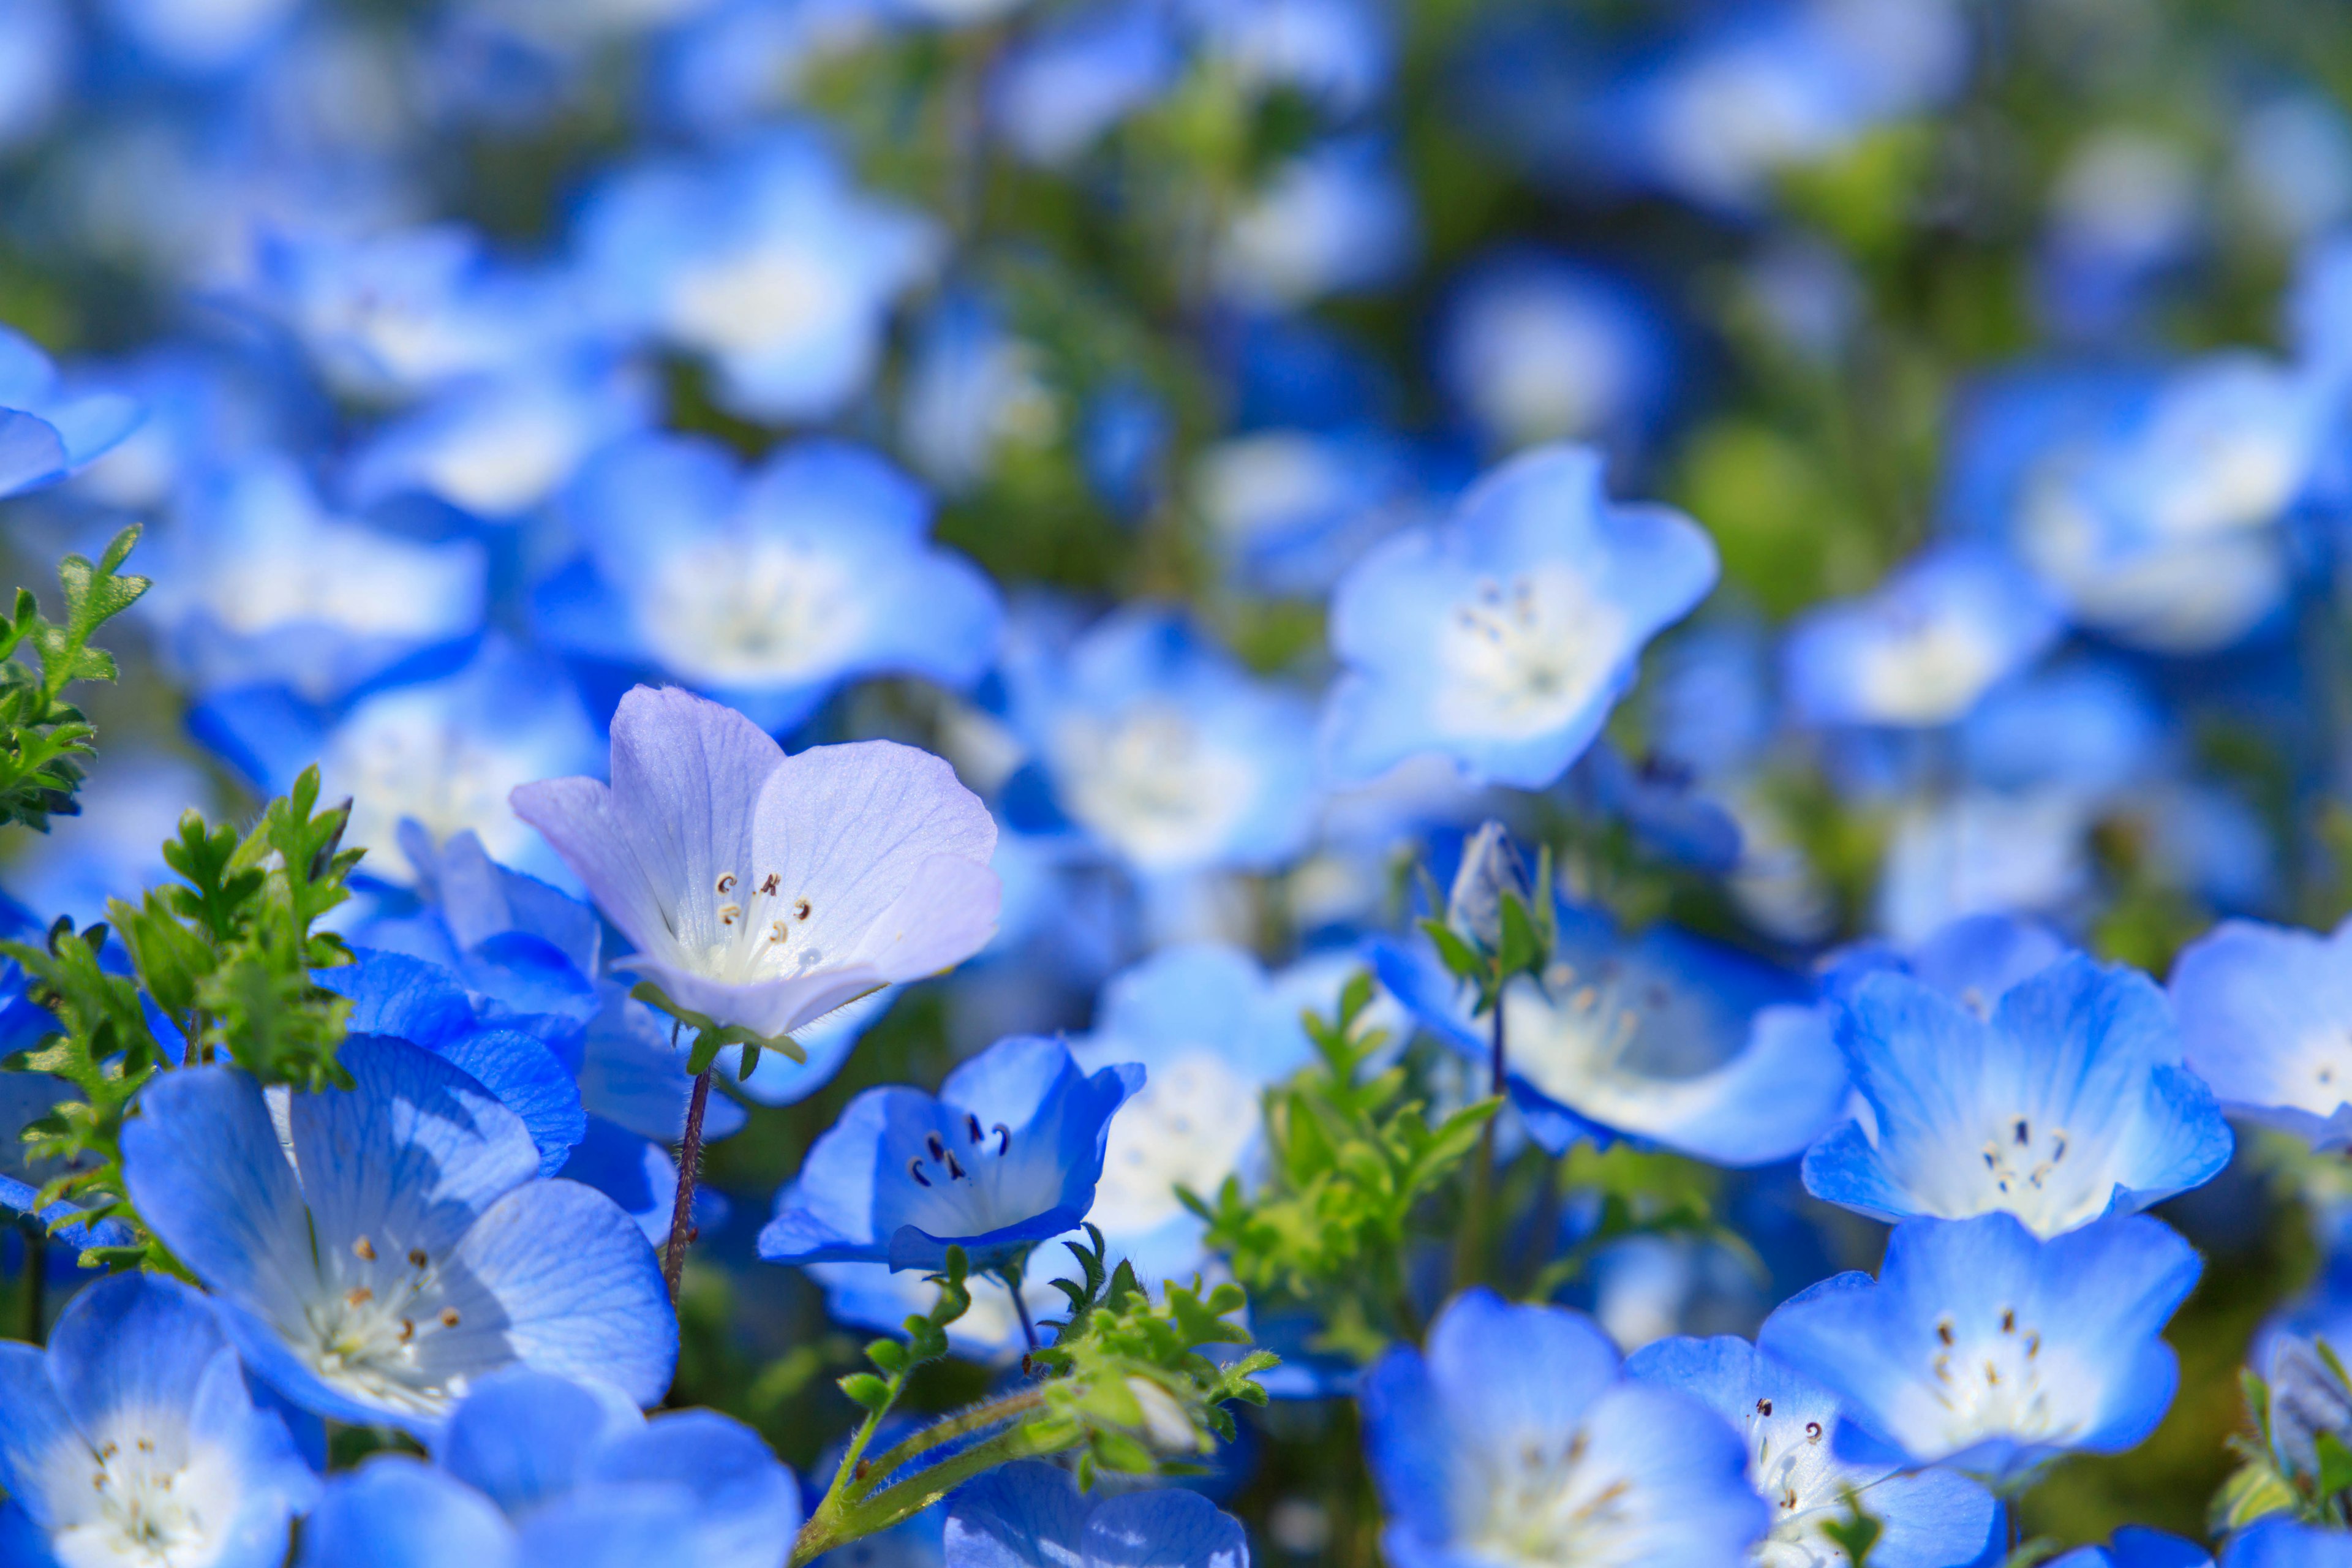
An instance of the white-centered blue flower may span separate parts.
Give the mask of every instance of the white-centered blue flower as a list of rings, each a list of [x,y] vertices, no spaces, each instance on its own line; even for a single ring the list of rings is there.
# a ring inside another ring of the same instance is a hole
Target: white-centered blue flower
[[[1614,505],[1604,495],[1601,455],[1585,447],[1536,449],[1487,475],[1442,530],[1409,529],[1376,547],[1338,585],[1331,610],[1331,647],[1347,668],[1327,702],[1322,736],[1329,766],[1342,781],[1366,782],[1422,752],[1449,755],[1470,774],[1529,789],[1549,785],[1585,751],[1633,678],[1642,646],[1702,599],[1717,577],[1717,553],[1706,534],[1683,515],[1658,505]]]
[[[1456,287],[1442,321],[1436,372],[1453,404],[1466,416],[1490,449],[1507,450],[1544,442],[1580,440],[1620,447],[1640,436],[1663,409],[1674,370],[1672,342],[1655,308],[1628,284],[1601,270],[1542,251],[1511,247],[1477,262]]]
[[[711,363],[719,402],[745,417],[772,421],[825,417],[862,392],[879,363],[886,326],[896,300],[931,268],[938,237],[928,218],[856,190],[831,152],[808,132],[777,132],[713,159],[656,161],[625,167],[591,198],[583,213],[579,244],[589,283],[614,321]]]
[[[613,723],[612,785],[586,777],[544,780],[514,791],[515,812],[542,833],[636,950],[622,965],[656,984],[677,1007],[766,1037],[784,1036],[884,985],[947,970],[982,947],[995,929],[1002,887],[988,863],[997,836],[993,819],[941,759],[890,742],[814,747],[791,756],[741,713],[679,690],[639,688],[624,697]]]
[[[1898,973],[1873,973],[1850,989],[1841,1013],[1838,1033],[1866,1119],[1845,1123],[1806,1152],[1803,1179],[1813,1194],[1883,1219],[2009,1213],[2045,1237],[2076,1228],[2112,1213],[2130,1213],[2210,1180],[2229,1162],[2233,1142],[2210,1089],[2182,1064],[2182,1035],[2163,993],[2138,972],[2072,954],[2008,990],[1980,1012]]]
[[[2235,921],[2223,923],[2186,948],[2176,961],[2168,986],[2182,1032],[2185,1061],[2209,1084],[2228,1114],[2294,1133],[2322,1152],[2352,1146],[2352,921],[2329,934]]]
[[[1228,220],[1213,263],[1222,290],[1243,305],[1292,310],[1327,295],[1356,293],[1391,283],[1412,264],[1420,236],[1412,191],[1400,175],[1392,151],[1381,140],[1348,136],[1321,143],[1289,160],[1269,175],[1262,189]]]
[[[522,1121],[479,1082],[434,1053],[394,1038],[352,1036],[341,1051],[354,1089],[290,1095],[283,1105],[291,1157],[259,1085],[234,1068],[191,1068],[161,1076],[143,1091],[122,1139],[126,1186],[142,1219],[212,1291],[223,1326],[245,1359],[293,1403],[331,1418],[434,1434],[475,1382],[513,1364],[609,1382],[642,1405],[667,1391],[677,1355],[677,1325],[652,1249],[631,1218],[604,1194],[571,1182],[538,1179],[541,1157]]]
[[[1877,1279],[1844,1274],[1816,1286],[1775,1311],[1759,1345],[1832,1390],[1861,1440],[1888,1444],[1916,1465],[1942,1464],[1996,1481],[2019,1478],[2062,1452],[2122,1452],[2147,1437],[2171,1402],[2178,1380],[2178,1360],[2159,1334],[2200,1273],[2199,1255],[2173,1231],[2147,1216],[2112,1217],[2043,1241],[2005,1212],[1963,1221],[1914,1220],[1896,1226]]]
[[[1400,1568],[1467,1568],[1471,1564],[1644,1565],[1648,1568],[1714,1568],[1740,1560],[1768,1527],[1768,1510],[1746,1479],[1747,1450],[1733,1429],[1696,1397],[1667,1387],[1620,1378],[1619,1354],[1603,1331],[1583,1314],[1544,1306],[1513,1306],[1481,1288],[1454,1298],[1432,1324],[1424,1351],[1395,1346],[1367,1373],[1361,1395],[1368,1457],[1388,1521],[1381,1538],[1384,1555]]]
[[[2063,631],[2063,609],[2050,590],[1992,549],[1961,541],[1936,548],[1901,567],[1866,598],[1812,610],[1791,629],[1783,651],[1790,702],[1807,723],[1924,727],[1964,718],[1992,686],[2029,667],[2053,645]]]
[[[1771,1528],[1751,1555],[1760,1568],[1826,1568],[1844,1561],[1842,1549],[1822,1533],[1822,1525],[1850,1518],[1850,1500],[1879,1521],[1884,1531],[1869,1558],[1879,1568],[1959,1568],[1981,1557],[2001,1512],[1991,1495],[1975,1482],[1948,1469],[1910,1470],[1896,1453],[1857,1456],[1837,1450],[1844,1413],[1832,1392],[1737,1336],[1663,1339],[1644,1346],[1627,1358],[1626,1376],[1683,1391],[1701,1400],[1747,1438],[1749,1480],[1771,1512]]]
[[[739,707],[771,732],[795,727],[844,681],[874,674],[911,674],[960,689],[984,673],[1001,636],[1002,608],[994,584],[962,555],[929,544],[930,500],[914,482],[869,450],[825,440],[782,447],[748,475],[716,442],[663,436],[624,442],[591,461],[566,494],[565,510],[585,554],[537,589],[533,605],[542,636],[567,653],[655,671]]]
[[[1184,65],[1179,39],[1164,6],[1132,0],[1116,1],[1059,14],[1024,33],[994,65],[988,82],[990,126],[1021,159],[1053,168],[1071,163],[1112,126],[1160,96],[1176,81]]]
[[[309,1508],[319,1489],[278,1415],[254,1406],[237,1360],[204,1296],[167,1277],[138,1274],[108,1278],[80,1292],[59,1317],[46,1351],[18,1342],[0,1344],[0,1483],[11,1500],[0,1510],[0,1550],[12,1562],[78,1568],[278,1568],[285,1557],[292,1516]],[[20,1529],[35,1536],[32,1542],[9,1541]]]

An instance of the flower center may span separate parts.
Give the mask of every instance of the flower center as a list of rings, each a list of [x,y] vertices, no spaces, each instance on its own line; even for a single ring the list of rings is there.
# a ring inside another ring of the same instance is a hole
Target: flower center
[[[715,258],[681,274],[670,293],[668,316],[671,331],[687,345],[714,353],[758,353],[790,344],[825,324],[857,314],[842,273],[803,247],[768,244]]]
[[[1250,764],[1228,750],[1213,743],[1190,714],[1171,702],[1146,700],[1112,717],[1076,719],[1063,725],[1056,739],[1066,802],[1070,814],[1147,867],[1175,866],[1213,855],[1252,803],[1257,784]]]
[[[1255,1135],[1258,1111],[1255,1087],[1215,1056],[1204,1050],[1186,1053],[1164,1069],[1154,1068],[1142,1089],[1129,1100],[1110,1124],[1104,1172],[1088,1217],[1114,1237],[1129,1237],[1150,1231],[1185,1212],[1175,1192],[1181,1186],[1209,1197],[1239,1163]]]
[[[809,898],[786,892],[780,872],[765,873],[754,883],[728,871],[717,877],[710,893],[717,939],[702,952],[703,970],[711,977],[733,983],[779,978],[810,970],[823,962],[824,953],[809,924],[816,910]]]
[[[767,684],[815,679],[836,664],[860,631],[859,595],[841,561],[795,540],[707,539],[668,556],[646,588],[641,620],[657,659],[676,671],[716,683]]]
[[[110,1440],[96,1450],[91,1483],[97,1500],[97,1515],[61,1533],[59,1556],[63,1562],[121,1562],[165,1568],[195,1568],[216,1556],[219,1545],[209,1538],[204,1516],[206,1510],[184,1493],[189,1468],[163,1459],[153,1438],[140,1434],[126,1447]]]
[[[2000,651],[1974,621],[1963,616],[1945,614],[1909,616],[1897,627],[1897,635],[1882,645],[1863,671],[1870,709],[1889,720],[1935,724],[1954,718],[1968,708],[2000,671]]]
[[[436,1268],[423,1248],[381,1250],[364,1235],[352,1245],[352,1263],[321,1269],[320,1296],[303,1306],[304,1329],[295,1337],[320,1377],[371,1403],[411,1413],[432,1414],[446,1410],[465,1394],[467,1378],[429,1365],[431,1341],[461,1327],[462,1314],[449,1300]]]
[[[1580,1429],[1555,1447],[1532,1438],[1523,1444],[1515,1462],[1501,1463],[1489,1471],[1486,1507],[1476,1538],[1477,1552],[1489,1561],[1528,1566],[1620,1562],[1623,1534],[1639,1523],[1627,1479],[1608,1475],[1588,1461],[1588,1439]]]
[[[1440,723],[1454,733],[1514,738],[1540,734],[1565,723],[1588,700],[1621,656],[1626,630],[1622,613],[1594,595],[1581,575],[1553,563],[1515,576],[1507,582],[1486,578],[1446,617],[1436,649],[1439,663],[1450,678],[1433,710]]]
[[[2004,1307],[1989,1321],[1962,1324],[1948,1313],[1937,1322],[1937,1344],[1930,1359],[1933,1395],[1944,1413],[1945,1433],[1955,1449],[1991,1436],[2031,1440],[2063,1438],[2077,1425],[2056,1408],[2042,1382],[2042,1335],[2036,1326],[2021,1322],[2014,1309]]]

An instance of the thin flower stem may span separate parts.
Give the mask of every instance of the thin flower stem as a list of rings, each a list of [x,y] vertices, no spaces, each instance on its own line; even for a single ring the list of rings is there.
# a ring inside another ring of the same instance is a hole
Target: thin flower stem
[[[1480,1282],[1496,1177],[1498,1115],[1488,1119],[1482,1132],[1465,1221],[1456,1245],[1454,1273],[1456,1290]],[[1498,1100],[1506,1093],[1507,1073],[1505,1002],[1499,988],[1495,992],[1491,1029],[1491,1092]]]
[[[1022,1290],[1023,1273],[1017,1265],[1009,1267],[1002,1271],[1002,1278],[1011,1294],[1028,1349],[1032,1353],[1040,1348],[1040,1342],[1032,1314]]]
[[[944,1459],[907,1480],[845,1507],[838,1497],[828,1497],[803,1528],[788,1561],[795,1568],[842,1544],[884,1531],[944,1498],[965,1479],[1013,1460],[1038,1457],[1071,1445],[1040,1436],[1035,1424],[1024,1424]]]
[[[981,1405],[928,1426],[872,1459],[867,1466],[867,1475],[885,1480],[921,1455],[951,1441],[1044,1407],[1045,1392],[1034,1387]]]
[[[691,1215],[701,1156],[702,1131],[714,1069],[707,1068],[695,1079],[678,1162],[678,1180],[665,1258],[664,1272],[670,1298],[675,1306],[679,1295],[685,1253],[692,1230]]]
[[[19,1226],[24,1250],[21,1337],[26,1342],[37,1345],[45,1342],[47,1229],[36,1220]]]

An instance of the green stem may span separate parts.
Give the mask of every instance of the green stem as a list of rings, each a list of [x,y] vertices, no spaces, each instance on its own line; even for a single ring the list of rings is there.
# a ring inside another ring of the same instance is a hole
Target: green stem
[[[695,1079],[678,1159],[678,1177],[674,1202],[672,1221],[666,1250],[664,1271],[670,1299],[675,1306],[679,1295],[685,1253],[693,1231],[692,1209],[700,1164],[703,1126],[713,1073],[707,1068]]]
[[[1481,1282],[1496,1173],[1498,1114],[1488,1119],[1482,1132],[1465,1220],[1456,1246],[1454,1272],[1456,1290]],[[1491,1091],[1498,1100],[1506,1094],[1507,1068],[1504,997],[1499,983],[1494,994],[1491,1031]]]
[[[45,1342],[46,1297],[47,1229],[37,1220],[29,1220],[19,1227],[24,1246],[22,1318],[22,1337],[26,1343],[37,1345]]]
[[[887,1529],[946,1497],[966,1479],[1010,1461],[1050,1454],[1069,1444],[1042,1438],[1033,1426],[1023,1425],[946,1459],[907,1480],[850,1504],[838,1493],[829,1494],[803,1527],[794,1543],[789,1562],[795,1568],[839,1546]]]
[[[1044,1407],[1045,1396],[1041,1390],[1030,1389],[985,1403],[927,1426],[876,1458],[867,1467],[868,1475],[886,1480],[920,1455],[950,1442]]]

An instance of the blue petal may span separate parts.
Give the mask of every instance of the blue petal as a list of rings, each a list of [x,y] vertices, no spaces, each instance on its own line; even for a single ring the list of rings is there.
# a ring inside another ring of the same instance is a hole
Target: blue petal
[[[512,1028],[477,1029],[443,1044],[438,1054],[482,1084],[521,1121],[539,1153],[538,1174],[551,1175],[563,1167],[571,1150],[586,1132],[586,1118],[577,1080],[540,1039]]]
[[[638,1412],[616,1393],[602,1392],[564,1378],[524,1368],[513,1368],[484,1379],[453,1412],[436,1447],[436,1461],[452,1476],[484,1495],[511,1519],[568,1494],[584,1478],[591,1457],[603,1443],[643,1423]]]
[[[519,1556],[513,1531],[491,1502],[454,1479],[406,1456],[376,1456],[331,1486],[304,1528],[300,1568],[510,1568]]]
[[[79,1488],[86,1487],[90,1448],[76,1428],[50,1375],[47,1359],[36,1346],[0,1342],[0,1485],[44,1533],[54,1525],[61,1514],[51,1503],[71,1495],[79,1504]]]
[[[1036,1568],[1042,1564],[1082,1564],[1090,1505],[1077,1491],[1066,1471],[1035,1461],[1020,1461],[982,1474],[957,1489],[949,1499],[945,1542],[945,1568]]]
[[[802,1524],[802,1500],[793,1472],[778,1462],[758,1434],[736,1420],[713,1411],[695,1410],[661,1415],[604,1446],[590,1460],[583,1479],[591,1488],[672,1487],[693,1500],[695,1563],[711,1568],[772,1568],[779,1542],[791,1542]]]
[[[1109,1497],[1097,1505],[1087,1525],[1084,1541],[1087,1568],[1248,1568],[1250,1558],[1246,1536],[1241,1523],[1199,1493],[1175,1489],[1160,1489]]]
[[[177,1258],[223,1297],[274,1310],[299,1311],[313,1268],[309,1253],[310,1216],[257,1084],[235,1068],[189,1068],[159,1076],[139,1096],[140,1114],[125,1123],[121,1135],[126,1188],[141,1215]]]

